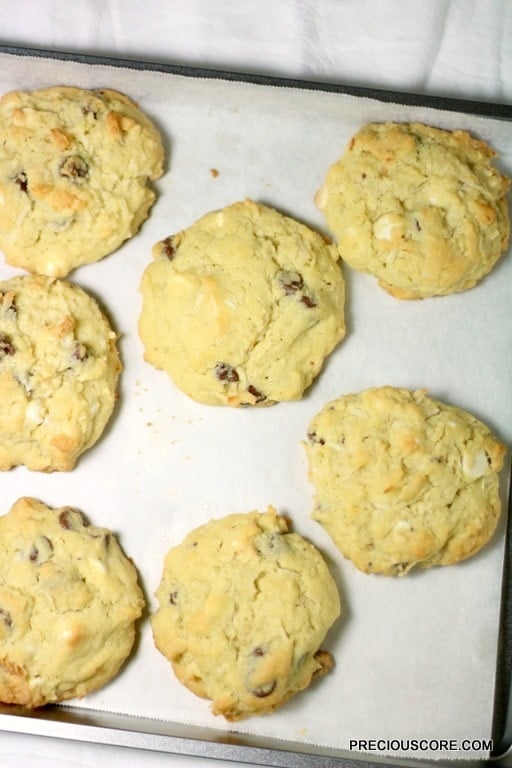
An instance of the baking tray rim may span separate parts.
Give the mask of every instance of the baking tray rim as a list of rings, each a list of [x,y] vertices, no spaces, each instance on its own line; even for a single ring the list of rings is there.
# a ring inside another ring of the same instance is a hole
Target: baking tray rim
[[[429,766],[452,768],[459,761],[403,758],[342,750],[278,739],[241,734],[143,717],[63,705],[54,705],[35,710],[0,704],[0,731],[163,752],[173,754],[287,768],[373,768],[396,765],[402,768]],[[335,81],[320,81],[204,67],[152,60],[25,46],[0,41],[0,54],[31,58],[42,58],[74,63],[158,72],[176,76],[248,83],[259,86],[328,92],[392,103],[475,115],[512,122],[512,104],[473,100],[348,84]],[[512,488],[509,480],[507,495],[505,546],[500,613],[500,625],[492,735],[493,749],[488,760],[463,760],[464,768],[483,768],[491,765],[508,768],[512,765],[512,521]]]
[[[435,109],[466,113],[506,120],[512,120],[512,104],[431,94],[424,94],[405,91],[350,84],[334,80],[326,81],[223,69],[145,59],[33,47],[27,47],[0,41],[0,53],[29,57],[44,58],[94,65],[100,65],[157,72],[188,77],[250,83],[257,85],[320,91],[350,95],[405,105],[429,107]]]

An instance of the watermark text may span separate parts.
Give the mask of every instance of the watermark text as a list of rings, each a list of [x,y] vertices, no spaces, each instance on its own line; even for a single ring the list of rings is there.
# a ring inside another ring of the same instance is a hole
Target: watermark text
[[[492,739],[458,739],[428,738],[419,739],[411,738],[388,739],[350,739],[348,749],[368,752],[470,752],[477,751],[492,752],[493,746]]]

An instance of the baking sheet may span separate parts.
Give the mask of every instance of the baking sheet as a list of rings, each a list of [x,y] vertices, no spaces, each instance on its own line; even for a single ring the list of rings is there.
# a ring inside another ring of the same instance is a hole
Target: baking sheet
[[[140,233],[103,261],[77,269],[69,278],[91,292],[104,304],[119,335],[124,367],[119,405],[104,438],[67,474],[43,475],[18,468],[0,477],[4,511],[21,495],[33,495],[53,506],[68,504],[81,508],[94,523],[111,527],[138,567],[151,611],[166,551],[194,527],[211,518],[272,504],[292,518],[295,528],[324,551],[340,589],[346,613],[329,634],[326,645],[337,659],[334,671],[273,715],[230,724],[211,715],[208,703],[197,698],[175,681],[167,661],[154,649],[148,620],[143,622],[135,654],[114,682],[75,705],[97,712],[114,712],[209,728],[220,734],[239,733],[346,750],[353,741],[379,740],[488,741],[492,728],[504,540],[504,517],[498,535],[480,555],[456,567],[436,569],[393,580],[361,574],[339,555],[325,532],[309,518],[313,497],[301,442],[313,415],[329,400],[341,394],[383,384],[427,388],[432,396],[468,409],[484,421],[509,445],[512,441],[511,355],[512,275],[510,252],[481,284],[467,293],[417,302],[398,302],[379,289],[373,280],[346,269],[348,333],[303,401],[262,409],[227,410],[200,406],[178,392],[164,374],[144,363],[136,326],[140,306],[139,281],[156,241],[188,225],[205,212],[249,196],[326,231],[312,200],[329,166],[361,124],[371,120],[420,120],[446,128],[465,128],[489,141],[499,153],[499,167],[512,174],[511,124],[500,120],[337,93],[181,76],[167,73],[0,54],[0,90],[37,88],[59,83],[88,87],[112,87],[128,93],[155,120],[167,141],[168,169],[156,186],[159,198]],[[421,751],[421,757],[448,758],[487,757],[488,749],[476,748],[462,753],[436,749]],[[1,279],[20,272],[2,264]],[[418,756],[417,752],[396,749],[393,754]]]

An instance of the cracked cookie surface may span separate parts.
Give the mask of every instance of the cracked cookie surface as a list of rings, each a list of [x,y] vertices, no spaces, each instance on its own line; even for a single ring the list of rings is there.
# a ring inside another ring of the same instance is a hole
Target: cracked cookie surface
[[[340,613],[340,602],[336,585],[319,551],[300,535],[288,532],[288,522],[271,507],[264,513],[234,514],[212,521],[190,532],[181,544],[171,549],[166,556],[162,580],[156,594],[160,606],[151,619],[156,647],[170,660],[177,679],[197,695],[212,700],[212,712],[231,720],[271,712],[292,696],[309,685],[312,679],[328,671],[333,663],[331,655],[320,648],[327,632]]]
[[[0,517],[0,701],[32,708],[84,695],[104,685],[115,676],[131,651],[135,636],[135,623],[141,614],[144,604],[135,569],[110,531],[87,523],[80,512],[70,507],[51,508],[33,498],[24,497],[18,500],[7,514]]]
[[[207,214],[187,229],[156,244],[153,250],[154,260],[145,270],[141,283],[143,304],[139,322],[139,332],[145,348],[145,359],[157,368],[165,370],[177,386],[194,400],[211,405],[269,405],[279,401],[299,399],[318,374],[325,359],[345,334],[344,315],[344,282],[335,248],[314,231],[268,207],[246,200]]]
[[[464,291],[472,287],[491,270],[508,246],[510,228],[506,195],[511,181],[492,166],[492,161],[496,154],[486,143],[461,130],[448,131],[416,123],[372,123],[365,126],[353,136],[342,157],[329,168],[324,182],[315,199],[336,239],[342,259],[356,270],[376,277],[381,287],[398,299],[416,299]]]
[[[164,152],[159,132],[149,119],[129,97],[112,90],[89,90],[66,86],[56,86],[32,92],[12,91],[0,98],[0,246],[9,264],[36,273],[64,278],[75,267],[96,261],[115,250],[139,229],[154,201],[156,195],[147,182],[161,177]]]
[[[113,411],[121,365],[116,346],[116,335],[95,300],[82,289],[65,281],[42,276],[25,275],[0,282],[0,471],[19,465],[39,471],[71,470],[80,455],[99,439]]]
[[[311,481],[315,489],[313,517],[326,529],[341,552],[362,571],[392,575],[404,574],[415,566],[425,567],[453,564],[474,555],[487,543],[495,531],[501,510],[498,474],[502,467],[506,450],[483,423],[462,409],[442,403],[426,396],[425,392],[388,387],[380,387],[342,396],[326,405],[311,422],[305,444]]]

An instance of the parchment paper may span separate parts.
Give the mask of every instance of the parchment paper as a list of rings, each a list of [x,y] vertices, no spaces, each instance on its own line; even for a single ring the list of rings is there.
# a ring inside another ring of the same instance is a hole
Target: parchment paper
[[[148,620],[143,621],[136,651],[116,680],[76,705],[344,749],[358,739],[488,739],[491,735],[505,523],[484,551],[464,564],[411,574],[401,580],[363,575],[341,557],[322,528],[310,519],[313,495],[302,445],[309,421],[327,401],[347,392],[384,384],[426,389],[434,397],[470,410],[508,444],[512,441],[511,351],[512,267],[510,252],[481,284],[464,294],[415,302],[398,302],[379,289],[373,279],[346,269],[348,335],[328,361],[319,379],[303,400],[266,409],[221,409],[195,404],[175,388],[165,374],[144,363],[136,326],[140,307],[139,282],[155,242],[188,225],[204,213],[248,196],[265,202],[325,232],[324,224],[312,201],[330,163],[340,155],[352,133],[369,120],[420,120],[446,128],[465,128],[490,142],[498,150],[501,170],[512,173],[511,129],[508,123],[475,116],[393,104],[336,94],[183,77],[167,74],[0,55],[0,92],[59,84],[116,88],[132,96],[157,123],[167,140],[168,168],[157,186],[159,198],[140,233],[103,261],[76,270],[68,278],[92,292],[106,309],[118,333],[124,366],[118,408],[102,440],[81,458],[75,471],[48,475],[18,468],[0,476],[3,513],[21,495],[34,495],[51,506],[75,505],[94,523],[110,527],[138,567],[151,612],[165,553],[194,527],[214,517],[273,506],[292,517],[294,528],[321,548],[339,585],[345,613],[325,641],[337,661],[334,671],[272,715],[230,725],[210,713],[208,702],[198,699],[175,680],[169,664],[154,648]],[[417,756],[468,758],[487,755],[486,750],[442,754],[435,749]],[[1,263],[0,275],[3,280],[19,272]]]

